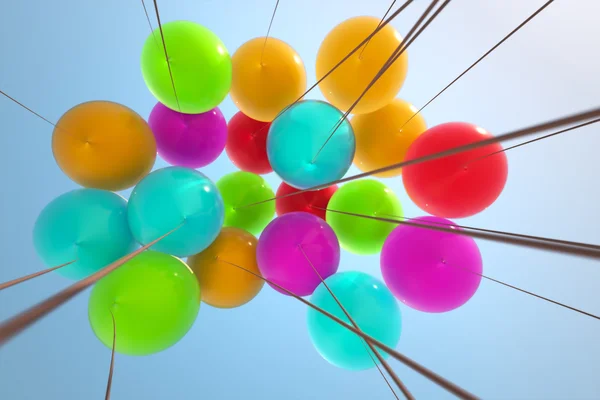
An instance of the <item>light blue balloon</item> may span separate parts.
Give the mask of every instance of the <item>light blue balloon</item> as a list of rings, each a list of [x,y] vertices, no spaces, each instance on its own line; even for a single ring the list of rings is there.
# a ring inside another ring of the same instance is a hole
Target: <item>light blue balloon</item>
[[[395,299],[383,282],[367,274],[360,272],[342,272],[331,276],[325,280],[329,287],[363,332],[393,348],[398,344],[401,332],[401,315],[399,307]],[[349,370],[363,370],[376,366],[370,356],[377,360],[360,337],[334,321],[309,307],[307,320],[309,333],[312,343],[323,358],[335,366]],[[349,325],[353,325],[321,282],[311,297],[311,302],[341,319]],[[384,358],[389,357],[387,353],[379,351]]]
[[[299,189],[306,189],[335,181],[343,177],[350,167],[353,160],[356,146],[354,132],[348,120],[344,120],[328,142],[327,140],[343,116],[343,113],[329,103],[316,100],[305,100],[297,103],[282,113],[272,122],[267,139],[267,155],[273,169],[280,178],[288,184]],[[319,149],[326,143],[318,155]]]
[[[36,251],[45,264],[50,267],[60,265],[77,259],[76,263],[60,268],[55,271],[65,277],[78,280],[86,277],[131,252],[136,248],[136,243],[130,232],[127,217],[127,201],[122,197],[112,192],[95,189],[78,189],[66,193],[56,198],[45,207],[37,218],[33,231],[33,241]]]
[[[136,240],[142,244],[147,244],[178,227],[174,232],[153,246],[152,249],[179,257],[187,257],[203,251],[217,238],[224,221],[224,207],[222,198],[214,183],[201,173],[193,169],[182,167],[168,167],[152,172],[140,181],[131,194],[128,206],[129,225]]]

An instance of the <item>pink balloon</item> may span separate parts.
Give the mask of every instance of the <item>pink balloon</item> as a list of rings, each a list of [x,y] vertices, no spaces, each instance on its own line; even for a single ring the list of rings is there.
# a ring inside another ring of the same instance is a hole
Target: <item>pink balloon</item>
[[[201,114],[183,114],[170,109],[158,102],[150,113],[149,124],[156,139],[158,155],[171,165],[187,167],[194,169],[203,167],[215,161],[224,150],[227,138],[227,123],[220,110],[216,108]]]
[[[471,237],[406,225],[400,225],[392,231],[385,241],[380,258],[382,275],[388,287],[397,298],[410,307],[425,312],[438,313],[450,311],[463,305],[474,295],[480,284],[482,269],[482,258],[475,242]],[[441,218],[427,216],[409,221],[459,230],[451,221]]]
[[[273,220],[264,230],[260,236],[257,248],[257,258],[258,266],[263,276],[299,296],[310,296],[321,282],[320,279],[311,266],[310,262],[324,279],[332,275],[337,271],[340,260],[340,248],[338,240],[332,228],[322,219],[312,214],[301,212],[293,212],[281,216]],[[282,293],[286,293],[272,286],[276,290]]]

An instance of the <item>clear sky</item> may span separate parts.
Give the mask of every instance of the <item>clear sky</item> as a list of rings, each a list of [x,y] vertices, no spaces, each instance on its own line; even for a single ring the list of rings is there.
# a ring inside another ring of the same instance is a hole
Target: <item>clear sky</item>
[[[265,287],[258,297],[242,308],[224,311],[203,305],[194,327],[182,341],[165,352],[144,359],[117,355],[112,399],[385,399],[393,397],[375,370],[350,372],[330,366],[312,347],[306,329],[304,306]],[[397,350],[485,399],[599,399],[600,385],[596,371],[600,354],[600,322],[484,280],[473,299],[459,310],[440,315],[420,313],[402,305],[403,331]],[[146,118],[156,102],[144,85],[139,66],[140,51],[149,31],[140,0],[70,1],[7,1],[0,8],[0,88],[54,122],[75,104],[91,100],[109,100],[128,105]],[[600,59],[597,54],[600,6],[597,0],[558,0],[422,113],[430,126],[449,121],[473,122],[496,134],[598,106]],[[509,152],[509,181],[499,200],[482,214],[458,222],[466,225],[595,243],[600,243],[598,174],[599,127],[591,126]],[[0,349],[0,398],[8,400],[51,399],[94,399],[103,398],[111,352],[96,339],[87,321],[88,291],[50,315]],[[0,97],[0,167],[2,182],[0,282],[45,268],[33,250],[31,230],[38,213],[55,197],[77,187],[55,166],[50,147],[52,127],[7,100]],[[455,0],[409,50],[409,74],[399,96],[419,107],[541,5],[544,0]],[[599,263],[559,255],[479,241],[486,275],[594,313],[600,313],[597,283],[600,279]],[[389,5],[389,0],[281,0],[271,34],[293,45],[306,64],[309,84],[315,82],[314,59],[321,40],[337,23],[356,15],[382,16]],[[162,20],[188,19],[205,25],[219,35],[231,53],[246,40],[265,35],[275,0],[159,0]],[[0,293],[0,319],[5,319],[70,284],[65,278],[52,274]],[[397,362],[391,364],[417,398],[444,399],[451,396]],[[380,277],[378,258],[343,254],[340,270],[361,270]],[[418,0],[393,24],[404,36],[428,2]],[[384,180],[400,196],[407,217],[423,215],[407,198],[400,178]],[[224,154],[212,165],[201,170],[215,181],[235,169]],[[237,112],[229,98],[220,106],[227,119]],[[280,180],[272,173],[266,178],[275,190]],[[322,98],[316,90],[309,97]],[[160,159],[155,168],[166,166]]]

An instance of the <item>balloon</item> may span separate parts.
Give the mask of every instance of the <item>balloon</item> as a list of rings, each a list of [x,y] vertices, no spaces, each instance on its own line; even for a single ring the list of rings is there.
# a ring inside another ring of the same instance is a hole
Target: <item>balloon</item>
[[[238,111],[228,123],[228,132],[227,141],[225,149],[229,158],[235,166],[241,170],[261,175],[273,172],[267,156],[266,145],[267,137],[271,123],[267,123],[254,120]]]
[[[356,138],[356,152],[353,163],[363,172],[368,172],[397,163],[403,162],[409,147],[419,135],[427,129],[426,123],[421,114],[417,114],[407,125],[404,124],[418,111],[412,104],[396,98],[388,105],[372,113],[353,116],[351,122]],[[376,177],[384,178],[397,176],[401,174],[401,168],[375,174]]]
[[[334,232],[325,221],[311,214],[300,212],[294,212],[282,216],[275,219],[268,225],[259,238],[257,250],[257,260],[262,276],[299,296],[306,296],[312,294],[321,281],[311,265],[315,268],[324,279],[335,273],[338,269],[340,258],[340,251],[339,244]],[[287,294],[273,285],[272,287],[282,293]]]
[[[271,125],[267,140],[267,154],[273,170],[288,184],[299,189],[305,189],[335,181],[343,177],[351,165],[355,150],[355,140],[351,125],[345,119],[328,142],[328,139],[342,117],[342,113],[334,107],[327,103],[315,100],[307,100],[299,102],[282,113]]]
[[[163,253],[152,251],[144,251],[99,281],[92,290],[88,305],[89,320],[94,333],[103,344],[112,349],[113,341],[113,323],[111,312],[114,316],[116,329],[116,342],[115,351],[129,355],[148,355],[160,352],[176,344],[193,326],[200,308],[200,288],[194,274],[184,262],[177,258]]]
[[[383,218],[402,217],[402,210],[400,202],[393,191],[378,181],[370,179],[352,181],[344,185],[333,195],[327,208],[334,211],[327,211],[326,220],[335,232],[343,249],[355,254],[364,255],[379,253],[388,235],[396,226],[395,224],[333,212],[340,211]]]
[[[63,194],[52,201],[42,210],[35,223],[33,231],[33,243],[38,255],[49,268],[75,260],[76,262],[56,270],[58,274],[71,279],[79,280],[93,273],[133,251],[136,245],[128,226],[127,217],[127,202],[123,197],[111,192],[94,189],[78,189]]]
[[[306,74],[303,62],[295,50],[286,43],[278,39],[269,37],[265,45],[265,37],[259,37],[244,43],[232,56],[232,74],[231,98],[240,111],[251,118],[259,121],[270,122],[287,106],[293,103],[303,95],[306,88]]]
[[[168,167],[154,171],[141,181],[134,189],[130,196],[128,207],[128,218],[131,231],[138,242],[146,244],[177,228],[173,233],[151,247],[155,250],[181,257],[186,257],[200,252],[209,246],[216,238],[223,224],[224,216],[224,207],[222,198],[216,187],[208,178],[198,171],[182,167]]]
[[[264,281],[241,269],[229,264],[233,263],[260,275],[256,259],[257,238],[242,229],[227,227],[222,229],[216,240],[204,251],[189,258],[187,263],[194,272],[202,289],[202,301],[216,308],[233,308],[241,306],[253,299],[261,290],[264,285]]]
[[[52,136],[52,151],[57,164],[68,177],[81,186],[112,191],[119,191],[132,187],[151,171],[156,158],[156,143],[150,127],[138,114],[123,105],[106,101],[93,101],[80,104],[72,108],[63,115],[57,123]]]
[[[271,199],[275,196],[273,191],[267,183],[262,177],[248,172],[238,171],[224,176],[218,181],[216,185],[223,199],[225,207],[225,219],[224,226],[236,227],[257,235],[263,230],[272,219],[275,213],[275,206],[273,201],[270,201],[248,207],[243,207],[251,204],[265,200]]]
[[[292,212],[298,212],[298,211],[310,213],[319,217],[325,220],[326,216],[326,209],[331,198],[338,188],[337,184],[324,189],[313,191],[308,191],[297,194],[290,195],[299,191],[282,181],[277,191],[275,204],[277,215],[280,216]]]
[[[463,305],[474,295],[481,281],[482,261],[478,248],[474,240],[470,237],[412,226],[400,225],[390,234],[385,243],[380,257],[382,274],[387,285],[396,297],[410,307],[424,312],[437,313],[450,311]],[[450,221],[436,217],[420,217],[410,221],[417,223],[460,230]]]
[[[361,272],[350,271],[337,273],[324,281],[364,333],[393,348],[398,344],[401,332],[401,313],[394,297],[381,281]],[[314,346],[323,358],[335,366],[349,370],[364,370],[375,366],[373,360],[377,360],[360,337],[334,321],[309,307],[307,320],[309,335]],[[322,283],[315,291],[311,298],[312,303],[334,315],[352,326],[351,322]],[[386,352],[378,351],[385,358],[389,357]]]
[[[198,114],[206,112],[218,106],[226,97],[230,89],[232,76],[232,68],[230,56],[224,44],[213,32],[201,25],[187,21],[173,21],[162,25],[162,30],[166,47],[170,62],[167,64],[160,30],[156,28],[147,39],[142,50],[141,61],[141,69],[144,80],[148,88],[155,98],[169,108],[187,114]]]
[[[480,148],[446,157],[404,167],[403,182],[407,193],[417,206],[428,213],[444,218],[462,218],[474,215],[489,207],[501,194],[507,179],[508,168],[506,156],[503,152],[487,157],[491,153],[501,151],[502,147],[498,142]],[[491,134],[476,125],[456,122],[438,125],[429,129],[414,142],[407,153],[406,160],[410,160],[480,141],[492,138]]]
[[[341,110],[347,111],[365,90],[403,40],[400,34],[390,25],[386,25],[367,44],[363,46],[318,85],[324,97],[332,104]],[[368,16],[362,16],[349,19],[339,24],[326,36],[319,49],[316,61],[316,72],[318,80],[322,78],[339,63],[342,59],[371,34],[380,25],[380,19]],[[403,84],[406,77],[408,65],[408,59],[406,50],[369,90],[353,110],[353,114],[362,114],[374,112],[388,104],[395,98]]]
[[[224,149],[227,138],[227,122],[218,107],[207,112],[199,114],[182,114],[168,108],[161,103],[157,103],[150,114],[149,123],[155,136],[159,155],[170,164],[195,169],[208,165],[217,159]]]

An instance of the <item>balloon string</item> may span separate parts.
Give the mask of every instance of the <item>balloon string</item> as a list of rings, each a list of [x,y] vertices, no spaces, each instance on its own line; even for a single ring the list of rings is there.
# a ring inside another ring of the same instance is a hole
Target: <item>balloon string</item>
[[[495,279],[476,272],[466,268],[448,264],[445,260],[441,260],[443,264],[452,266],[454,268],[460,269],[480,277],[507,287],[526,294],[548,302],[565,308],[570,310],[595,319],[600,320],[600,317],[596,315],[587,312],[567,305],[556,301],[528,291],[509,284]]]
[[[142,252],[149,248],[174,232],[184,224],[182,223],[176,228],[129,254],[123,257],[103,268],[91,275],[81,280],[52,296],[23,312],[10,319],[0,323],[0,347],[4,345],[7,341],[40,319],[56,309],[93,284]]]
[[[171,61],[168,55],[165,39],[162,26],[158,7],[157,0],[153,0],[159,29],[162,41],[163,48],[167,65],[170,78],[175,97],[177,104],[179,113],[182,114],[181,109],[176,90],[174,80],[170,63]]]
[[[555,0],[549,0],[530,16],[500,41],[489,50],[469,67],[451,82],[443,89],[432,98],[414,114],[401,126],[400,130],[406,126],[415,116],[419,114],[430,104],[467,73],[495,50],[513,35],[517,32],[528,23]]]
[[[512,146],[491,153],[471,160],[465,164],[465,167],[469,166],[473,162],[481,160],[494,155],[529,144],[545,139],[562,134],[563,133],[579,128],[599,122],[600,122],[600,117],[591,121],[584,123],[565,129],[531,140]]]
[[[153,37],[156,46],[159,47],[157,40],[154,33],[154,29],[153,29],[152,25],[144,0],[141,0],[141,1],[150,30],[151,34]]]
[[[432,15],[417,32],[416,30],[422,23],[435,6],[439,0],[433,0],[429,6],[411,29],[405,38],[406,44],[404,40],[401,42],[364,90],[358,98],[349,108],[335,125],[327,139],[319,149],[311,161],[313,164],[324,148],[326,146],[342,124],[348,117],[360,101],[366,94],[399,57],[403,54],[414,41],[429,25],[449,3],[452,0],[446,0]]]
[[[591,119],[600,117],[600,108],[596,108],[591,110],[582,112],[517,130],[487,139],[461,146],[456,147],[436,153],[390,165],[380,168],[355,175],[340,179],[335,181],[301,190],[242,206],[238,206],[238,209],[253,206],[283,198],[298,195],[302,193],[323,189],[335,185],[375,175],[380,173],[403,168],[411,165],[415,165],[469,151],[492,144],[532,135],[546,130],[560,127]]]
[[[395,4],[397,0],[393,0],[393,1],[380,21],[377,27],[378,29],[383,22]],[[369,44],[372,38],[368,40],[362,49],[358,56],[359,60],[362,60],[362,56],[365,50]]]
[[[386,20],[351,51],[323,76],[314,84],[292,103],[284,108],[275,118],[272,122],[278,119],[283,113],[303,99],[303,98],[320,84],[324,80],[332,74],[338,68],[364,45],[376,34],[398,16],[408,6],[415,0],[408,0]],[[255,135],[267,128],[264,124],[261,128],[255,131]]]
[[[506,236],[489,232],[447,228],[445,227],[391,219],[323,208],[313,206],[314,208],[340,214],[378,221],[410,226],[449,233],[467,236],[479,239],[537,249],[589,258],[596,260],[600,259],[600,248],[589,244],[575,242],[571,245],[544,240],[542,241],[535,239],[527,239],[524,237],[516,237]]]
[[[113,375],[114,367],[114,363],[116,343],[116,323],[115,318],[113,312],[109,309],[111,315],[113,326],[113,340],[110,365],[106,391],[105,400],[110,400],[111,391]]]
[[[0,291],[16,285],[37,277],[43,275],[71,264],[77,260],[74,260],[69,262],[37,272],[9,281],[0,284]]]
[[[410,392],[375,348],[373,345],[366,341],[360,340],[365,347],[366,351],[382,377],[392,392],[395,398],[400,400],[384,374],[381,370],[375,359],[373,357],[374,354],[403,393],[408,400],[414,400],[414,398]],[[358,325],[351,316],[330,288],[312,262],[308,257],[301,244],[298,247],[306,260],[315,273],[319,278],[326,289],[346,316],[354,328],[360,330]]]
[[[224,260],[220,261],[231,265],[247,272],[277,288],[316,311],[326,316],[345,328],[356,334],[366,341],[377,347],[408,367],[427,378],[438,385],[461,399],[468,400],[476,400],[479,398],[469,392],[416,362],[376,339],[353,327],[334,315],[297,295],[292,292],[260,275],[241,266]]]
[[[278,8],[279,2],[281,0],[277,0],[272,15],[264,42],[261,54],[260,63],[261,66],[264,67],[263,60],[265,50],[267,42],[274,19],[275,16]]]
[[[439,225],[471,230],[485,232],[496,234],[529,239],[534,240],[544,241],[551,243],[563,244],[569,246],[575,246],[592,249],[600,250],[600,246],[591,244],[569,241],[550,238],[528,235],[488,229],[474,227],[434,221],[429,221],[428,223]],[[378,214],[381,216],[413,221],[418,221],[418,219],[387,214]]]

